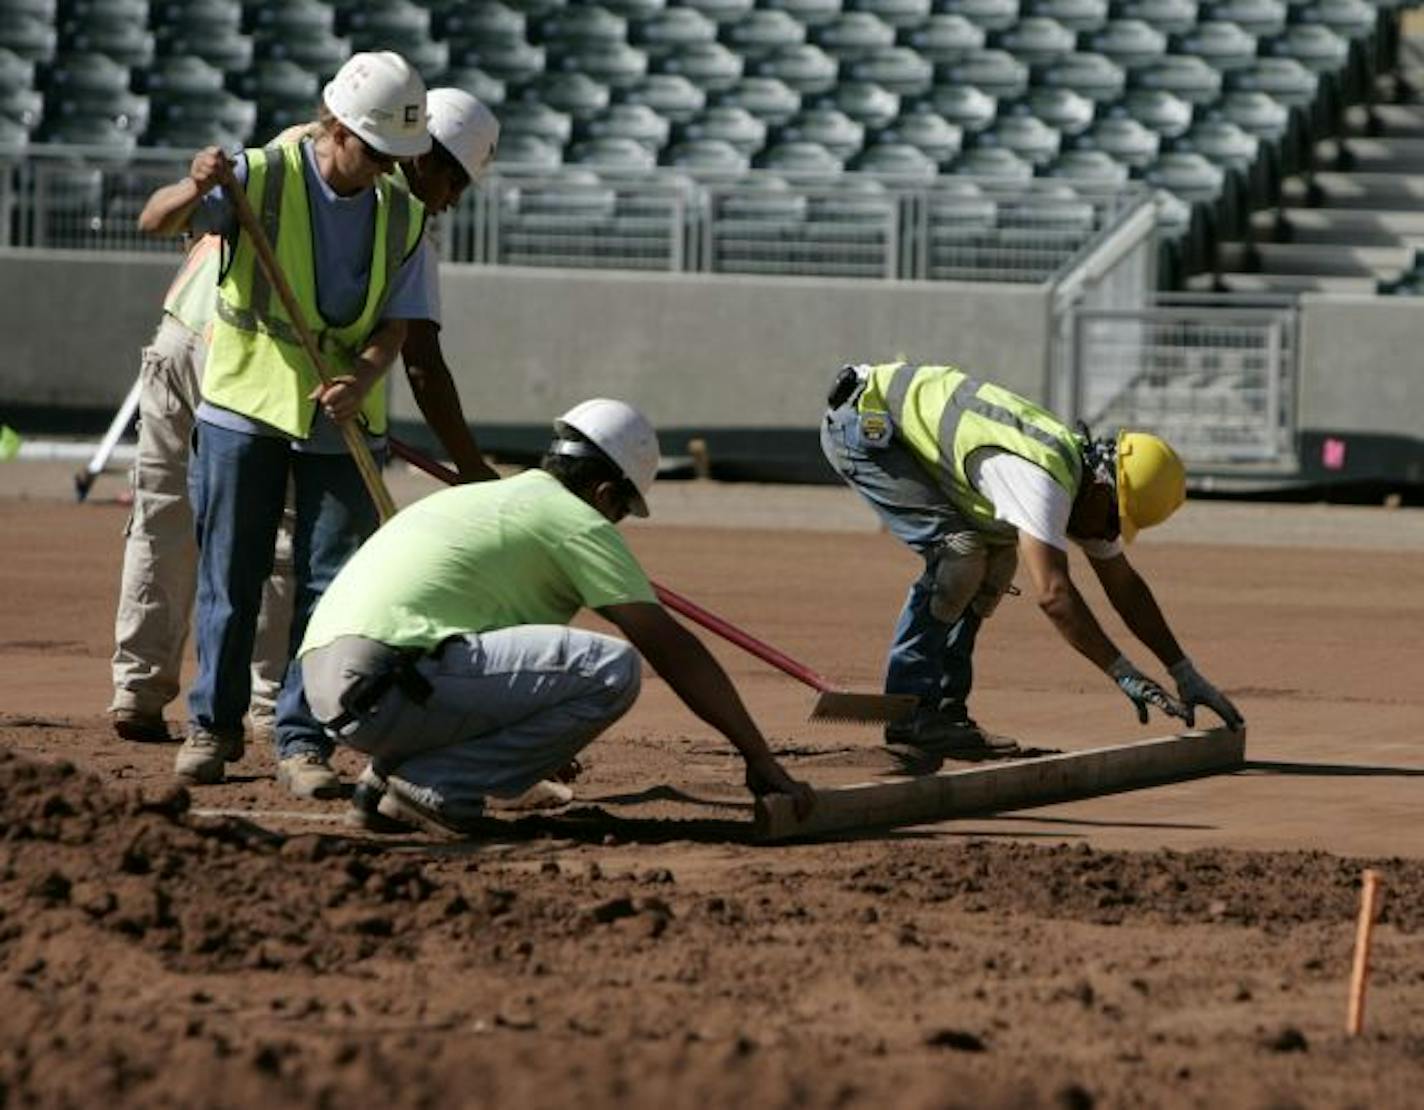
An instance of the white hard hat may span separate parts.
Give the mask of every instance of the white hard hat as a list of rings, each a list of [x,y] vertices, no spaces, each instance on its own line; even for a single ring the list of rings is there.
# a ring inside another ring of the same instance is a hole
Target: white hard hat
[[[441,144],[461,165],[472,182],[478,180],[493,158],[501,127],[491,110],[474,96],[458,88],[439,88],[430,91],[427,97],[428,129],[433,139]]]
[[[657,436],[650,422],[633,406],[618,400],[596,398],[579,403],[554,421],[555,432],[577,431],[604,453],[633,485],[637,493],[629,509],[635,516],[646,517],[648,512],[645,496],[655,480],[660,460]]]
[[[431,141],[426,125],[426,88],[423,80],[404,58],[394,51],[355,53],[340,69],[323,90],[323,99],[327,107],[340,122],[375,149],[393,158],[413,157],[430,151]]]

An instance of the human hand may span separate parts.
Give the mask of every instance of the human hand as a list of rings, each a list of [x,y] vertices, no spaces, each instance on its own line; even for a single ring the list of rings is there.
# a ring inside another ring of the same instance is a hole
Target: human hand
[[[313,390],[309,397],[321,405],[323,412],[332,420],[339,423],[352,419],[359,413],[367,391],[357,375],[343,375],[334,378]]]
[[[1178,694],[1186,712],[1186,721],[1189,726],[1195,726],[1195,706],[1203,705],[1215,712],[1232,731],[1240,731],[1244,726],[1244,719],[1233,703],[1200,674],[1188,658],[1184,658],[1168,669],[1176,683]]]
[[[1135,668],[1125,657],[1120,655],[1113,663],[1108,672],[1122,691],[1133,703],[1137,711],[1139,723],[1146,724],[1149,719],[1149,706],[1154,706],[1167,715],[1185,720],[1190,724],[1187,708],[1174,699],[1157,683]]]
[[[815,791],[810,785],[790,777],[774,759],[764,764],[758,765],[748,764],[746,774],[746,784],[749,791],[757,797],[772,793],[783,794],[791,798],[795,814],[799,820],[804,820],[815,806]]]
[[[218,146],[210,146],[199,151],[194,157],[190,166],[189,177],[194,183],[200,196],[206,194],[222,182],[224,178],[230,171],[230,163],[226,154]]]

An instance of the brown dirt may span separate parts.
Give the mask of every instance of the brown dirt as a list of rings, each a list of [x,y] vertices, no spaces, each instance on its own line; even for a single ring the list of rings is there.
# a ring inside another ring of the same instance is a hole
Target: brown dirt
[[[1333,552],[1145,545],[1138,558],[1204,669],[1228,687],[1251,719],[1251,767],[1242,774],[1020,814],[774,850],[747,843],[748,808],[729,751],[652,680],[636,711],[594,747],[578,805],[561,817],[505,822],[474,845],[349,837],[331,818],[340,807],[285,799],[271,782],[268,753],[252,752],[234,782],[188,795],[167,786],[172,748],[114,742],[103,721],[121,513],[112,507],[0,500],[0,532],[7,536],[0,635],[0,1105],[327,1105],[354,1099],[393,1104],[896,1106],[1412,1105],[1424,1075],[1424,761],[1417,746],[1424,696],[1396,652],[1415,637],[1424,600],[1417,555],[1374,550],[1342,558]],[[873,688],[884,637],[911,565],[886,537],[649,527],[632,535],[654,575],[858,688]],[[1071,748],[1153,734],[1061,646],[1028,603],[1012,601],[984,634],[978,712],[987,723],[1043,746]],[[783,756],[816,783],[863,779],[877,763],[866,729],[805,727],[806,691],[717,646]],[[1361,867],[1386,874],[1366,1037],[1350,1041],[1341,1030]]]

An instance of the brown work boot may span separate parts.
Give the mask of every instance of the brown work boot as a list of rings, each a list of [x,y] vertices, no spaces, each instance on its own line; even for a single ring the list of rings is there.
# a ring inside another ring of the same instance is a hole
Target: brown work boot
[[[342,790],[341,780],[325,758],[316,751],[304,751],[279,760],[277,775],[278,784],[287,788],[295,797],[325,799],[338,797]]]
[[[131,708],[115,708],[110,711],[114,732],[121,739],[132,742],[147,743],[166,743],[173,739],[161,712],[145,712]]]
[[[176,754],[174,768],[175,777],[182,783],[193,785],[214,785],[225,781],[225,763],[240,761],[244,753],[244,742],[240,733],[225,737],[198,727],[193,727]]]
[[[491,811],[512,812],[525,812],[555,809],[568,804],[574,797],[574,790],[562,782],[551,780],[541,780],[524,792],[509,798],[486,797],[486,808]]]
[[[392,775],[387,780],[387,787],[379,802],[378,811],[382,816],[439,834],[472,837],[482,832],[483,804],[478,800],[451,805],[440,798],[436,792]]]

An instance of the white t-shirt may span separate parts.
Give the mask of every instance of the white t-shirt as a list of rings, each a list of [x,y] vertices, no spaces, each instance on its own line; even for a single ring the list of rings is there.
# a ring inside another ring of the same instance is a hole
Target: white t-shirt
[[[439,273],[441,246],[439,229],[434,216],[428,216],[427,220],[422,253],[423,281],[428,309],[428,313],[424,318],[432,322],[438,327],[441,323],[441,303]]]
[[[1036,539],[1066,552],[1070,539],[1067,529],[1073,503],[1066,490],[1041,467],[1007,451],[985,450],[976,452],[968,462],[969,483],[993,504],[996,519],[1011,525]],[[1098,560],[1110,559],[1122,553],[1121,540],[1075,540],[1071,542],[1077,543],[1089,557]]]

